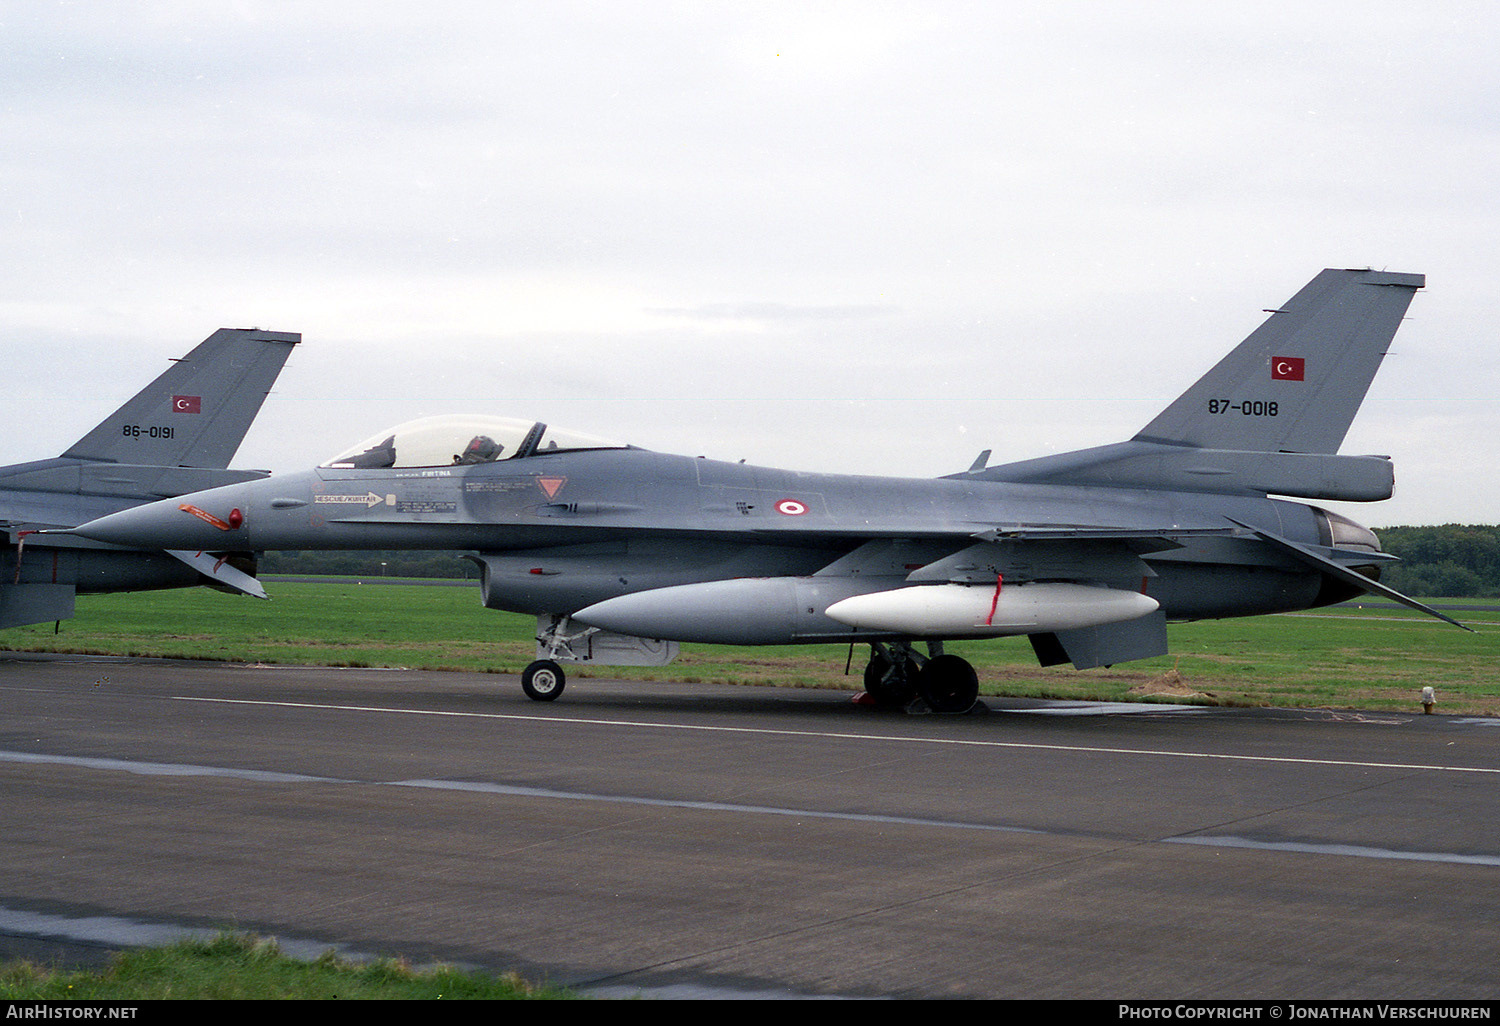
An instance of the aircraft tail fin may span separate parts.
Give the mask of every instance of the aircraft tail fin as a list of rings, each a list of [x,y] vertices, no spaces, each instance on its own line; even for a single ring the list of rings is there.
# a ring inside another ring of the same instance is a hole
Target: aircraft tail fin
[[[1336,454],[1423,276],[1367,270],[1328,270],[1322,272],[1129,441],[984,469],[977,464],[967,473],[983,480],[1176,489],[1241,494],[1272,494],[1352,501],[1378,501],[1391,496],[1395,476],[1388,457]]]
[[[1417,289],[1426,283],[1422,275],[1366,270],[1326,269],[1319,274],[1181,396],[1136,435],[1134,440],[1233,451],[1336,454]]]
[[[174,467],[227,468],[300,335],[251,329],[219,329],[61,455],[66,458],[139,465]]]

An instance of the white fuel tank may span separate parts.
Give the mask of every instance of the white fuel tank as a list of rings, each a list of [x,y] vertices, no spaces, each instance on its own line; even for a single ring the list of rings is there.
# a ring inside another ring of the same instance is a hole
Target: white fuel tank
[[[903,633],[911,636],[992,637],[1070,630],[1135,619],[1159,609],[1159,602],[1143,594],[1102,587],[1063,583],[1035,583],[1000,587],[953,584],[908,587],[849,597],[826,608],[827,617],[862,630]]]

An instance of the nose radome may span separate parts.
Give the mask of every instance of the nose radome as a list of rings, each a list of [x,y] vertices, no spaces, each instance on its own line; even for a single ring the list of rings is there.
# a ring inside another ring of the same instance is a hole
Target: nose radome
[[[209,498],[204,494],[159,501],[108,515],[75,528],[73,533],[95,540],[141,548],[180,549],[219,549],[243,546],[247,517],[242,505],[229,496]]]

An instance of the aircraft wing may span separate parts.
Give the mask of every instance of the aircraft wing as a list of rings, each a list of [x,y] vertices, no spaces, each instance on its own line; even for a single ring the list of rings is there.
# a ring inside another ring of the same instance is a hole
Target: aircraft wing
[[[1395,559],[1387,553],[1330,549],[1327,555],[1231,519],[1228,526],[1208,528],[1134,528],[1025,524],[1006,525],[972,533],[972,544],[928,559],[936,540],[919,541],[873,540],[829,565],[818,575],[839,577],[891,575],[906,570],[904,585],[942,585],[993,586],[996,599],[1004,587],[1043,582],[1102,585],[1117,592],[1148,594],[1157,572],[1142,556],[1184,548],[1194,540],[1255,538],[1268,543],[1275,552],[1366,591],[1381,594],[1452,623],[1464,625],[1337,562],[1336,556],[1359,561],[1359,565]],[[1143,616],[1100,625],[1031,633],[1029,637],[1041,666],[1070,662],[1080,670],[1167,654],[1166,612],[1159,609]]]

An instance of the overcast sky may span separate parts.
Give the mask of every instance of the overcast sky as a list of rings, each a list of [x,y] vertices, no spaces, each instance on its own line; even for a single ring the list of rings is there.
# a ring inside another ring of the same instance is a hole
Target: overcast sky
[[[0,464],[55,456],[214,328],[256,326],[304,334],[234,465],[300,470],[399,420],[463,410],[534,418],[664,451],[810,470],[925,476],[961,471],[986,447],[996,463],[1127,439],[1323,267],[1377,267],[1429,276],[1342,451],[1393,455],[1398,493],[1389,503],[1336,507],[1369,524],[1500,522],[1500,357],[1494,344],[1500,254],[1500,6],[1482,2],[1134,3],[497,3],[19,2],[0,3],[0,409]]]

